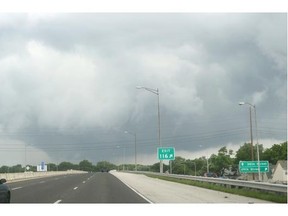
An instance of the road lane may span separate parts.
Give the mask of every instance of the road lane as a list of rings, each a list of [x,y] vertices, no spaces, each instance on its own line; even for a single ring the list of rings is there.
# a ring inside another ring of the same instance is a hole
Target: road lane
[[[109,173],[93,173],[77,174],[64,176],[50,177],[19,182],[11,183],[9,185],[11,189],[11,203],[270,203],[267,201],[220,192],[162,180],[148,177],[144,175],[112,171]]]
[[[128,187],[113,175],[109,173],[103,173],[95,173],[92,178],[88,181],[82,184],[76,189],[67,194],[62,198],[61,203],[146,203],[148,202]]]
[[[63,176],[51,177],[24,181],[20,182],[10,183],[9,185],[11,189],[11,203],[147,203],[147,201],[110,173],[86,173],[84,174],[78,174]]]
[[[63,194],[68,193],[72,189],[81,183],[86,180],[93,174],[88,173],[86,174],[81,174],[67,175],[37,179],[30,180],[12,183],[9,184],[11,191],[11,203],[53,203],[62,198]]]

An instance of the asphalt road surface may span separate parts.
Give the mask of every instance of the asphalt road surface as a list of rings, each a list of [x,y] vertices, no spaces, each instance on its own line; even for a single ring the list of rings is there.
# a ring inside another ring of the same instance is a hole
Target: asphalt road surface
[[[91,173],[67,175],[50,177],[16,182],[7,184],[11,187],[11,203],[84,203],[147,203],[149,202],[136,193],[112,174],[104,172],[100,173]]]
[[[11,189],[11,203],[111,203],[109,204],[118,203],[126,204],[133,203],[161,203],[165,204],[172,203],[235,203],[233,204],[242,203],[250,204],[255,203],[270,203],[267,201],[261,200],[207,189],[176,183],[148,177],[144,175],[112,171],[109,173],[103,172],[65,175],[48,177],[10,183],[8,183]]]

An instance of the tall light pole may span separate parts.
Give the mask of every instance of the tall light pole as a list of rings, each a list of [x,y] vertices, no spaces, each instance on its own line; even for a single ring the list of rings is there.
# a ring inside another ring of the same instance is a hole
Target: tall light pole
[[[194,163],[195,173],[195,177],[196,175],[196,162],[191,162]]]
[[[257,127],[256,110],[256,106],[251,104],[252,103],[244,102],[239,102],[239,105],[249,105],[250,121],[250,128],[251,144],[251,155],[252,161],[254,160],[253,145],[253,139],[252,122],[252,108],[254,109],[255,123],[256,131],[257,145],[257,153],[258,169],[258,179],[260,182],[260,162],[259,149],[258,136]],[[253,181],[254,179],[254,172],[253,174]]]
[[[32,145],[33,144],[29,144],[25,143],[25,163],[24,161],[25,165],[24,163],[25,168],[25,172],[26,172],[27,166],[27,147]]]
[[[129,134],[134,136],[134,144],[135,154],[134,152],[135,156],[135,171],[137,171],[137,147],[136,140],[137,140],[136,136],[136,132],[134,133],[130,133],[129,131],[125,131],[126,134]]]
[[[209,159],[207,157],[207,175],[209,172]]]
[[[24,168],[25,166],[24,172],[26,172],[27,160],[27,143],[25,143],[25,155]]]
[[[160,128],[160,109],[159,94],[159,90],[158,88],[156,89],[149,88],[141,86],[136,86],[137,89],[144,89],[157,95],[158,97],[158,141],[159,147],[162,147],[161,141]],[[164,161],[160,160],[160,173],[163,173],[163,162]]]
[[[126,149],[125,145],[123,145],[122,160],[122,164],[123,162],[122,167],[123,172],[125,169],[125,164],[124,166],[126,159]],[[119,149],[122,147],[118,145],[119,146],[115,146]]]

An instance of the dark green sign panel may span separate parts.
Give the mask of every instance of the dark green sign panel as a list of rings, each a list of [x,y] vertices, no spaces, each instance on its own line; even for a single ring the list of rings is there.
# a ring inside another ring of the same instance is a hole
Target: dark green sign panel
[[[269,162],[267,161],[259,161],[260,164],[260,166],[259,166],[258,165],[258,161],[240,161],[239,164],[239,171],[242,173],[258,173],[258,167],[259,167],[261,173],[265,172],[269,172]]]
[[[159,160],[175,160],[175,148],[171,147],[160,147],[162,148],[157,148],[157,155]]]

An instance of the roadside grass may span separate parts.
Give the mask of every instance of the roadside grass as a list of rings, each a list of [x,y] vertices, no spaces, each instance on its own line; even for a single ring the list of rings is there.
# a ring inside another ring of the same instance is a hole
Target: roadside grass
[[[253,189],[243,188],[230,187],[226,187],[221,185],[204,182],[201,182],[192,180],[184,179],[179,179],[166,176],[158,176],[151,174],[145,174],[146,176],[174,182],[200,187],[208,189],[213,190],[239,195],[264,200],[277,203],[287,203],[287,194],[278,193],[274,192],[265,192]]]

